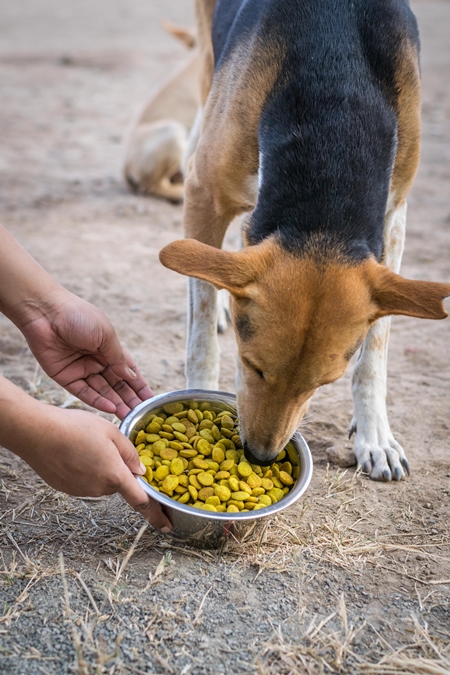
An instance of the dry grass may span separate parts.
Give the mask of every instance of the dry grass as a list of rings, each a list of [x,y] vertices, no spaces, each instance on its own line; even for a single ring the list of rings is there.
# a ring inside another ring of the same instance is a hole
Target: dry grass
[[[410,620],[415,634],[411,641],[396,649],[371,626],[364,621],[358,626],[349,623],[343,594],[339,599],[337,610],[322,620],[314,618],[295,644],[289,644],[283,639],[281,626],[274,632],[273,641],[265,645],[262,657],[256,660],[260,675],[315,675],[325,673],[357,673],[361,675],[393,675],[399,673],[414,675],[448,675],[450,671],[450,635],[432,637],[426,624],[422,625],[414,614]],[[362,639],[374,646],[361,652],[360,644]],[[381,658],[375,659],[375,652],[385,652]],[[358,644],[354,645],[357,637]]]
[[[122,675],[145,673],[146,664],[138,659],[132,667],[123,660],[123,639],[130,640],[130,630],[151,636],[154,628],[170,633],[177,621],[186,635],[201,635],[206,626],[217,569],[251,571],[249,583],[290,572],[304,589],[310,589],[312,580],[320,583],[336,571],[358,580],[362,574],[389,570],[401,580],[409,579],[421,614],[444,604],[445,578],[420,578],[393,563],[391,555],[420,555],[427,560],[444,562],[448,538],[441,535],[431,542],[424,529],[409,537],[396,531],[375,537],[376,525],[370,510],[364,510],[360,497],[362,477],[357,473],[327,470],[315,493],[285,514],[246,525],[238,537],[231,537],[222,551],[191,549],[154,532],[118,498],[76,499],[54,492],[29,473],[21,473],[8,464],[0,494],[4,507],[0,520],[0,532],[7,544],[0,553],[0,589],[20,583],[20,589],[0,618],[0,630],[11,631],[26,610],[30,592],[51,577],[59,581],[61,614],[71,640],[74,672],[80,675]],[[350,618],[342,590],[338,597],[325,593],[321,599],[323,614],[312,615],[308,599],[292,620],[298,628],[298,639],[287,638],[282,621],[275,630],[272,639],[256,645],[247,655],[255,661],[241,670],[266,675],[337,673],[385,674],[401,673],[442,675],[450,673],[448,636],[431,634],[423,621],[413,616],[409,621],[413,638],[405,635],[398,645],[390,628],[381,635],[368,620]],[[155,588],[172,588],[172,575],[183,573],[184,564],[201,566],[203,584],[190,606],[185,596],[169,609],[158,606],[146,619],[146,626],[124,623],[131,589],[143,595]],[[181,673],[171,649],[160,644],[152,656],[161,673]],[[50,657],[29,648],[20,655],[36,664],[36,673],[57,675]],[[114,626],[114,635],[106,640],[102,632],[102,625]],[[135,577],[141,561],[147,559],[145,576]],[[200,655],[195,663],[203,663]]]

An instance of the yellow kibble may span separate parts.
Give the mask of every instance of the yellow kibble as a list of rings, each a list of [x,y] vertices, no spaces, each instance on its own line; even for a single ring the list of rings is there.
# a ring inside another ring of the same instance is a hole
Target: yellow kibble
[[[273,502],[277,502],[281,500],[284,495],[282,490],[278,488],[275,487],[273,488],[267,492],[267,495],[271,497]]]
[[[214,488],[215,493],[219,498],[222,501],[227,502],[231,497],[231,492],[229,488],[225,486],[219,485],[215,485]]]
[[[161,465],[161,466],[157,468],[155,472],[155,476],[156,480],[161,481],[163,480],[169,475],[170,471],[169,467],[164,465]]]
[[[195,457],[192,461],[194,466],[199,469],[207,470],[209,468],[207,462],[203,459],[199,457]]]
[[[224,459],[220,464],[220,470],[226,471],[230,471],[231,469],[235,464],[235,463],[234,459]]]
[[[240,476],[244,477],[249,477],[253,471],[251,466],[248,462],[244,461],[241,461],[238,465],[237,469]]]
[[[136,446],[142,443],[145,443],[146,439],[146,435],[145,431],[141,430],[138,433],[134,442]]]
[[[196,456],[198,454],[196,450],[192,449],[184,449],[179,451],[180,456],[186,458],[192,458]]]
[[[202,489],[202,485],[200,484],[198,480],[197,475],[190,475],[189,477],[189,481],[190,485],[194,486],[197,490],[201,490]]]
[[[253,488],[252,491],[252,496],[258,497],[259,496],[263,494],[265,494],[265,492],[264,488],[260,487],[261,488]]]
[[[238,491],[239,489],[239,480],[234,476],[230,476],[228,480],[230,487],[232,491]]]
[[[199,422],[198,418],[194,410],[190,409],[189,409],[187,413],[187,418],[195,425],[197,425]]]
[[[171,424],[173,430],[179,432],[183,434],[185,434],[186,430],[186,426],[180,422],[175,422]]]
[[[210,430],[206,429],[204,429],[199,432],[199,435],[211,445],[215,445],[215,439]]]
[[[149,434],[157,434],[161,431],[162,427],[160,424],[153,420],[150,424],[148,424],[146,428],[146,432]]]
[[[173,475],[180,476],[184,471],[184,464],[182,460],[182,458],[174,458],[171,462],[170,466],[170,470]]]
[[[292,465],[289,461],[285,461],[280,467],[280,473],[283,471],[287,472],[290,475],[292,475]]]
[[[184,449],[185,449],[182,443],[178,441],[169,441],[169,445],[168,447],[179,452]]]
[[[214,489],[211,487],[203,487],[198,493],[198,499],[205,501],[210,497],[214,496]]]
[[[252,489],[255,488],[261,487],[261,479],[256,473],[252,472],[248,477],[246,482],[248,483],[248,484]]]
[[[212,450],[212,445],[208,440],[204,438],[200,438],[197,443],[197,444],[196,448],[198,452],[206,456],[211,454]]]
[[[225,461],[225,452],[223,448],[216,445],[212,450],[212,459],[216,462],[220,464]]]
[[[284,471],[280,471],[280,480],[285,486],[289,486],[293,484],[295,482],[294,481],[292,477],[288,472]],[[276,486],[279,487],[281,486]]]
[[[231,493],[231,498],[235,501],[243,501],[247,500],[248,494],[247,492],[243,491],[237,491]]]
[[[152,458],[154,457],[154,453],[153,452],[150,448],[151,446],[146,445],[144,449],[139,452],[140,457],[145,456]]]
[[[170,474],[162,481],[162,484],[161,486],[164,490],[172,492],[178,485],[178,477],[174,475]]]
[[[159,434],[154,433],[150,433],[146,435],[146,441],[148,444],[152,444],[160,440],[160,438]]]
[[[161,450],[160,455],[160,457],[164,460],[172,461],[174,459],[178,456],[178,452],[175,450],[169,447],[170,448],[165,448]]]
[[[182,503],[212,511],[246,512],[267,507],[281,500],[288,493],[300,474],[300,467],[296,452],[291,444],[281,451],[272,466],[263,468],[247,461],[237,429],[239,423],[226,411],[217,412],[211,409],[212,404],[208,402],[187,401],[167,404],[156,414],[147,415],[147,427],[136,434],[135,443],[140,458],[146,468],[144,479],[155,489]]]
[[[174,437],[179,441],[188,443],[189,442],[189,438],[184,434],[174,430],[173,433]]]
[[[239,489],[242,491],[247,492],[248,495],[251,495],[252,489],[245,481],[239,481]]]
[[[232,459],[236,464],[239,460],[239,454],[236,450],[232,449],[228,449],[225,454],[227,460],[228,459]]]
[[[148,467],[152,467],[154,465],[154,461],[152,458],[145,455],[140,455],[140,460],[144,466]]]
[[[230,429],[234,429],[234,420],[230,417],[227,415],[223,415],[221,418],[221,426]]]
[[[244,502],[231,499],[227,502],[227,506],[232,505],[236,506],[240,512],[244,507]]]
[[[215,506],[211,504],[202,503],[199,507],[200,509],[209,511],[216,512],[217,510]]]
[[[209,473],[207,472],[203,472],[199,474],[198,473],[197,478],[199,483],[203,486],[210,486],[213,484],[214,480],[213,476]]]
[[[198,497],[198,490],[192,485],[188,485],[188,490],[191,497],[194,501],[197,501]]]
[[[163,408],[165,412],[171,415],[173,415],[180,412],[184,410],[184,408],[183,403],[179,402],[174,402],[172,403],[166,404]]]

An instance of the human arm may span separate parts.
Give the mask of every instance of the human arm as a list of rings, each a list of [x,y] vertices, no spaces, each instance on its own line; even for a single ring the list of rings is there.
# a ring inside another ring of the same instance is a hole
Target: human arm
[[[23,333],[35,357],[47,374],[59,384],[86,403],[104,412],[115,413],[120,419],[142,401],[152,396],[152,392],[139,372],[130,355],[121,347],[113,327],[105,315],[97,308],[61,287],[0,224],[0,309]]]
[[[148,520],[153,526],[166,532],[171,529],[171,523],[157,502],[150,498],[140,486],[133,475],[143,473],[137,452],[132,443],[113,424],[97,415],[85,411],[61,409],[34,399],[8,380],[0,376],[0,445],[8,449],[28,463],[38,475],[54,488],[74,496],[100,496],[119,492],[128,503]]]

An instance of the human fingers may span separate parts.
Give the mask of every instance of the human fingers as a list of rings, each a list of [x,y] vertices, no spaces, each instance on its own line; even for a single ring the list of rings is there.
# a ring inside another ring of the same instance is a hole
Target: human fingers
[[[136,479],[130,471],[124,471],[122,482],[118,490],[129,505],[137,511],[157,529],[165,533],[169,532],[173,528],[169,519],[164,513],[159,503],[152,499],[143,489],[138,483]]]
[[[137,370],[137,378],[131,383],[127,382],[121,378],[108,365],[101,373],[101,375],[109,386],[116,396],[112,397],[111,392],[107,393],[107,388],[100,389],[101,394],[111,399],[117,404],[116,415],[121,419],[132,409],[138,405],[143,401],[150,398],[154,395],[139,372]],[[96,388],[100,383],[96,377],[95,382],[90,377],[90,384]]]

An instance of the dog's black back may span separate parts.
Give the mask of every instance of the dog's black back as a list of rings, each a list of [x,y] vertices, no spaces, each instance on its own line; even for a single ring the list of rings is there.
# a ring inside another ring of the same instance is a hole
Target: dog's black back
[[[380,260],[383,246],[383,223],[397,144],[398,74],[406,48],[420,49],[416,21],[405,0],[218,0],[214,16],[213,43],[216,70],[222,69],[238,46],[255,38],[263,50],[268,46],[279,55],[282,64],[274,87],[264,106],[259,127],[259,146],[262,158],[258,203],[252,214],[247,235],[251,243],[257,243],[276,231],[284,248],[300,254],[309,246],[330,247],[356,262],[372,253]]]

